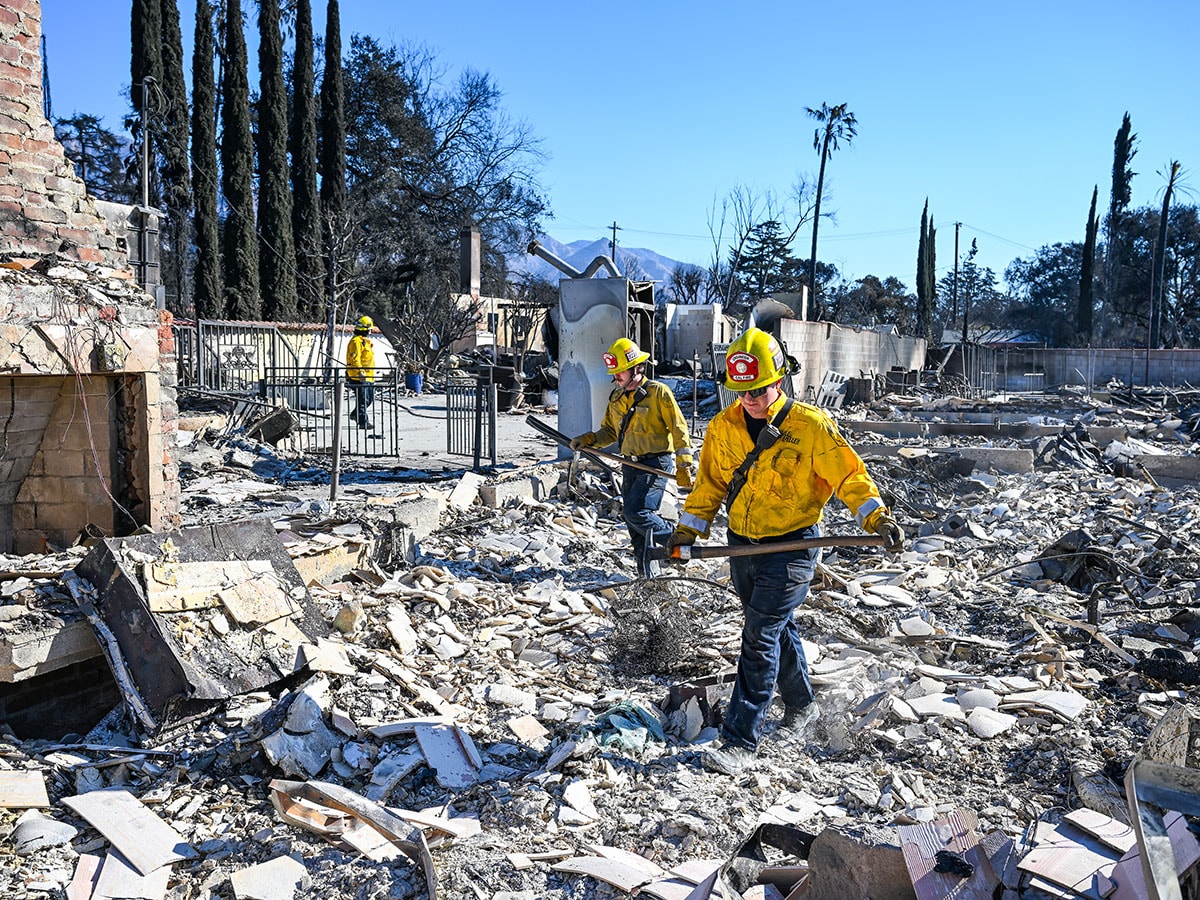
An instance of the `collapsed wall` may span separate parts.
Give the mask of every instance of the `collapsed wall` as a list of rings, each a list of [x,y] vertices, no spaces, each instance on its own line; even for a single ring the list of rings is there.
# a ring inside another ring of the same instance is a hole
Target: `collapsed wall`
[[[892,371],[910,372],[924,368],[927,342],[921,338],[865,328],[848,327],[826,322],[784,318],[779,321],[779,336],[785,343],[789,353],[799,361],[802,370],[793,379],[796,396],[807,399],[818,391],[827,373],[832,372],[851,378],[872,375],[885,375]]]

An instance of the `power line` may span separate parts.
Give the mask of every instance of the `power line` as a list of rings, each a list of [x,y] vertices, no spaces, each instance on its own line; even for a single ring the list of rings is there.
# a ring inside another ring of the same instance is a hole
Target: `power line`
[[[1021,243],[983,230],[968,223],[961,223],[962,227],[965,227],[980,234],[1029,251],[1036,252],[1038,248],[1031,247]]]

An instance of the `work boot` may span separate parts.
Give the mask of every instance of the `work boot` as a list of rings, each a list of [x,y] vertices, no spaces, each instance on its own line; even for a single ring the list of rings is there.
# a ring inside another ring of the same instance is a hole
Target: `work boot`
[[[777,729],[776,735],[780,739],[793,741],[803,739],[820,714],[819,705],[814,701],[802,707],[792,706],[785,707],[784,715]]]
[[[702,763],[705,769],[730,776],[738,775],[755,761],[756,755],[754,750],[726,742],[722,747],[708,750],[703,757]]]

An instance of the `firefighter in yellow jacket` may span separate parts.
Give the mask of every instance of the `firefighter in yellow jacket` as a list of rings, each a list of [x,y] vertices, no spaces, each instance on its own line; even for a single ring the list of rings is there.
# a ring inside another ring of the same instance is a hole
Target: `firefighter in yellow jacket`
[[[618,453],[633,461],[674,474],[680,487],[686,490],[692,486],[694,467],[688,426],[671,390],[664,385],[646,377],[645,370],[649,355],[628,338],[620,338],[614,342],[603,356],[606,367],[617,386],[612,392],[600,428],[574,438],[570,445],[572,450],[588,447],[603,448],[615,443]],[[666,486],[666,477],[623,465],[622,478],[623,516],[629,530],[639,577],[649,577],[657,574],[658,564],[649,559],[648,552],[653,544],[663,545],[673,530],[658,512]]]
[[[346,357],[347,378],[355,390],[356,396],[355,420],[359,429],[371,429],[370,410],[374,396],[375,365],[373,343],[369,336],[374,326],[373,320],[369,316],[363,315],[356,321],[354,334],[347,346]]]
[[[770,553],[770,543],[818,537],[824,507],[834,494],[848,507],[864,530],[883,536],[887,550],[899,551],[905,535],[884,504],[859,455],[844,441],[832,419],[822,409],[788,399],[780,388],[790,363],[778,341],[766,332],[751,327],[730,346],[726,357],[725,386],[739,393],[739,400],[712,419],[702,445],[698,476],[667,546],[674,547],[707,535],[722,503],[727,506],[729,544],[765,544],[763,554],[730,558],[732,583],[743,604],[744,620],[737,680],[722,726],[723,746],[708,752],[703,760],[707,768],[734,775],[754,759],[775,690],[786,707],[779,735],[799,737],[818,714],[794,612],[805,600],[818,558],[817,549]]]

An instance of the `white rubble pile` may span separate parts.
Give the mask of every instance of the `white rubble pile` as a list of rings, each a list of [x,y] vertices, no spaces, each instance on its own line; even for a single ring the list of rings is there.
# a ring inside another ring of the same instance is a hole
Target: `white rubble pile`
[[[440,528],[422,541],[414,564],[387,570],[366,565],[335,581],[310,584],[314,599],[338,631],[304,677],[281,692],[236,696],[215,716],[180,725],[141,746],[131,744],[113,715],[104,730],[74,742],[0,740],[0,772],[38,772],[45,782],[49,807],[0,810],[0,833],[10,864],[0,869],[0,897],[60,897],[85,861],[120,848],[116,839],[72,811],[69,799],[116,788],[127,792],[176,833],[191,852],[170,861],[160,894],[173,900],[248,897],[264,882],[285,885],[273,896],[426,897],[421,866],[378,841],[364,841],[353,818],[310,804],[305,815],[326,822],[328,837],[282,820],[271,800],[273,780],[296,779],[340,785],[423,830],[437,875],[438,897],[558,900],[623,896],[640,885],[674,883],[647,895],[684,897],[764,822],[791,825],[815,836],[831,825],[877,828],[926,824],[961,810],[974,811],[981,833],[995,831],[1019,843],[1041,817],[1119,799],[1121,772],[1158,721],[1195,690],[1176,680],[1197,664],[1198,620],[1178,614],[1200,601],[1200,497],[1195,487],[1173,490],[1080,468],[1007,475],[948,476],[930,463],[869,460],[913,538],[908,550],[892,558],[875,549],[826,555],[799,619],[822,712],[816,726],[797,742],[777,739],[772,718],[755,765],[736,779],[704,771],[699,755],[718,735],[693,703],[667,709],[671,685],[720,673],[737,661],[741,613],[723,562],[694,561],[655,584],[635,582],[624,527],[602,479],[588,474],[574,494],[497,509],[446,506]],[[688,610],[687,654],[661,672],[634,668],[618,641],[618,613],[632,596]],[[854,533],[843,509],[830,506],[831,531]],[[1049,551],[1070,533],[1081,533],[1074,551]]]

